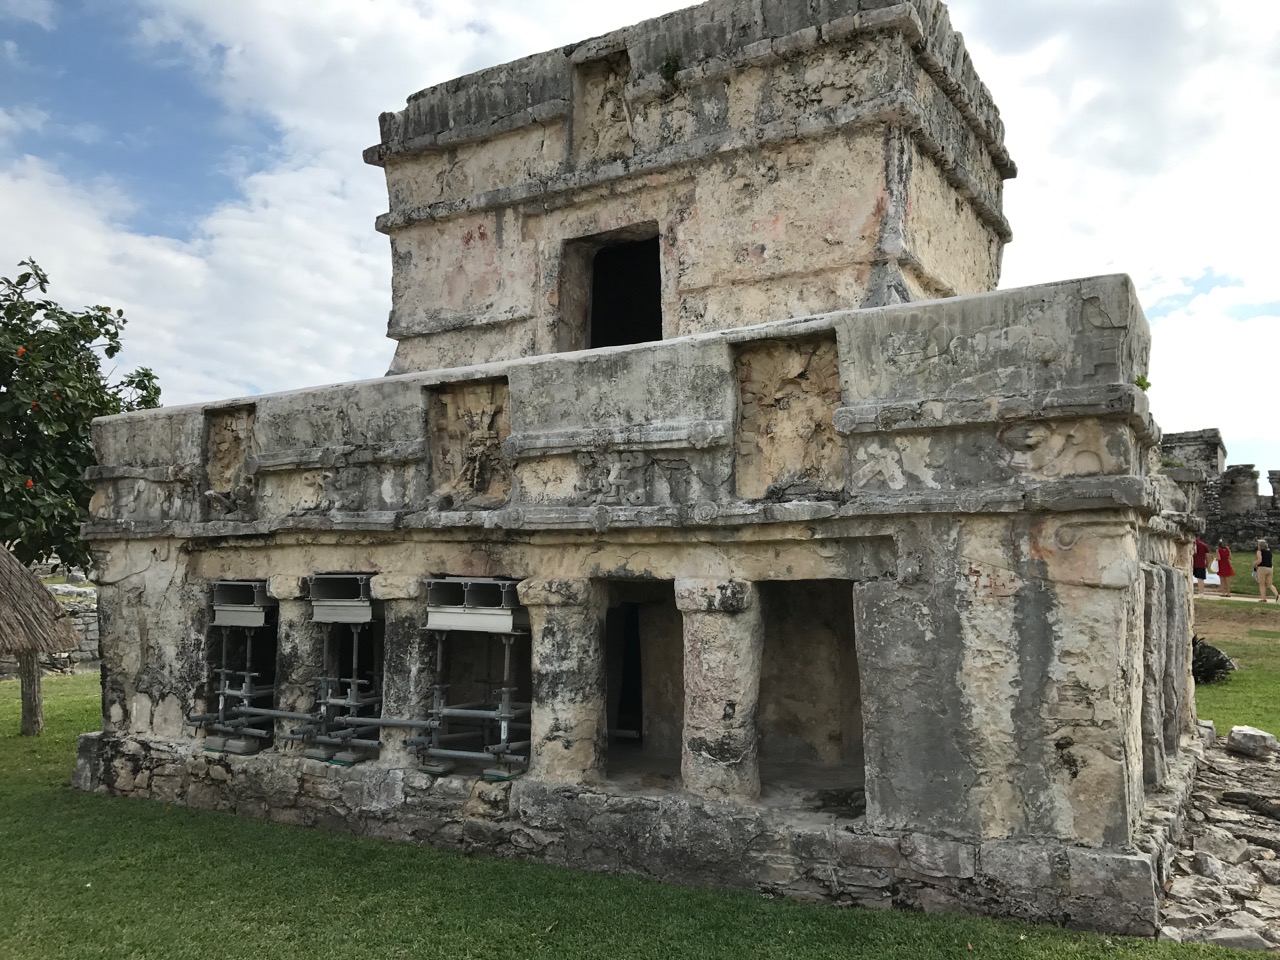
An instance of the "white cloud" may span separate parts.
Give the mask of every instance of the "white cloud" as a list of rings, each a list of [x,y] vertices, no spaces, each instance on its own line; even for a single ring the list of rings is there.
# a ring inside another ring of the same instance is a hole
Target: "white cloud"
[[[48,119],[47,113],[36,108],[24,107],[15,107],[7,109],[0,107],[0,144],[16,135],[29,131],[38,131],[42,129]]]
[[[1097,0],[1034,0],[997,9],[979,0],[952,0],[952,20],[963,29],[977,68],[999,104],[1020,176],[1006,185],[1005,209],[1016,237],[1005,253],[1002,287],[1114,272],[1130,273],[1148,310],[1168,295],[1192,295],[1191,282],[1210,274],[1231,280],[1154,321],[1150,397],[1156,418],[1166,433],[1217,426],[1224,432],[1231,462],[1250,459],[1280,469],[1280,437],[1265,394],[1280,347],[1280,325],[1273,309],[1239,321],[1228,311],[1280,301],[1270,230],[1280,216],[1266,124],[1280,106],[1280,22],[1256,0],[1108,3]]]
[[[85,188],[69,182],[46,163],[27,156],[0,172],[0,222],[26,224],[21,236],[0,237],[4,265],[33,255],[51,275],[53,296],[70,307],[99,302],[124,309],[130,321],[119,368],[149,365],[159,372],[167,403],[180,403],[381,374],[389,352],[381,343],[387,273],[385,250],[360,249],[331,198],[342,195],[329,170],[304,167],[257,175],[246,183],[246,200],[214,210],[190,242],[135,234],[120,225],[130,209],[129,200],[107,181]]]
[[[229,169],[241,167],[240,198],[207,213],[189,242],[132,233],[123,224],[128,202],[111,184],[79,185],[66,180],[50,164],[30,158],[0,168],[0,221],[34,224],[20,236],[0,235],[0,266],[34,254],[53,277],[55,294],[66,303],[105,302],[124,308],[130,319],[121,367],[144,364],[157,369],[167,404],[204,400],[382,375],[394,349],[384,335],[391,283],[388,241],[372,229],[373,218],[387,206],[382,172],[361,162],[361,150],[378,139],[377,117],[381,111],[400,108],[409,92],[461,73],[469,61],[500,62],[679,7],[679,0],[637,0],[564,18],[564,4],[504,0],[437,5],[390,0],[359,6],[333,0],[304,5],[271,5],[245,0],[208,4],[191,0],[148,1],[138,32],[140,49],[156,57],[180,57],[235,115],[253,114],[280,131],[280,143],[263,158],[222,157]]]
[[[55,20],[55,7],[54,0],[0,0],[0,20],[9,19],[35,23],[47,30],[54,30]]]

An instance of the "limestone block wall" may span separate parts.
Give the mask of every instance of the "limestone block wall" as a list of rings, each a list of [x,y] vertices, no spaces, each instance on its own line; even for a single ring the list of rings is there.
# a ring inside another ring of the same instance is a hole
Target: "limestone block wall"
[[[57,673],[73,673],[96,668],[99,654],[99,628],[96,602],[91,600],[64,601],[72,623],[80,637],[80,645],[74,650],[63,653],[41,654],[39,658],[40,665],[43,671]],[[0,678],[18,677],[19,673],[18,662],[16,657],[0,657]]]
[[[95,516],[86,527],[101,569],[106,694],[103,734],[84,740],[81,786],[548,861],[849,902],[952,906],[1151,934],[1189,780],[1194,712],[1188,668],[1188,491],[1158,471],[1158,434],[1135,378],[1145,373],[1150,334],[1127,277],[1103,277],[1006,292],[793,319],[657,343],[395,376],[374,382],[103,419],[96,424]],[[386,731],[376,759],[337,770],[282,739],[256,757],[204,756],[202,735],[182,718],[203,708],[208,689],[209,591],[221,579],[263,579],[279,604],[278,702],[305,710],[323,668],[320,625],[310,622],[303,577],[338,571],[367,573],[385,612],[384,716],[419,717],[439,670],[427,634],[421,579],[443,575],[515,578],[530,620],[531,768],[511,786],[423,773],[402,731]],[[640,639],[647,743],[631,753],[609,730],[617,718],[616,615],[630,603]]]
[[[489,69],[415,93],[402,111],[381,115],[381,140],[365,156],[386,171],[390,208],[377,222],[393,243],[393,304],[388,333],[398,343],[393,374],[578,349],[589,345],[581,270],[595,250],[618,239],[659,238],[663,338],[755,324],[762,319],[994,290],[1009,228],[1001,213],[1003,180],[1014,175],[997,112],[938,0],[798,2],[794,0],[714,0],[566,48]]]
[[[1254,551],[1257,539],[1266,539],[1273,544],[1280,542],[1280,470],[1268,471],[1270,493],[1259,493],[1259,471],[1251,464],[1226,465],[1226,449],[1217,428],[1199,431],[1165,435],[1161,446],[1163,458],[1203,470],[1206,478],[1201,499],[1195,512],[1204,520],[1206,538],[1216,545],[1219,540],[1226,540],[1233,550]]]

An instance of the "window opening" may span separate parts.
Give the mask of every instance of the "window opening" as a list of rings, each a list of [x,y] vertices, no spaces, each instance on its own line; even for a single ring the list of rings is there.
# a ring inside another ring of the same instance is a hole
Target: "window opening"
[[[594,348],[658,341],[662,339],[661,275],[659,238],[654,238],[608,246],[597,251],[593,260],[590,318],[590,345]]]
[[[380,740],[384,661],[384,631],[382,604],[372,598],[370,584],[373,574],[317,574],[307,578],[313,623],[325,625],[323,676],[316,679],[316,702],[313,714],[276,712],[281,719],[302,719],[306,721],[283,737],[307,744],[303,756],[347,767],[376,756],[381,744]]]
[[[212,588],[212,628],[207,646],[209,675],[207,683],[206,713],[187,716],[186,721],[205,732],[204,750],[216,753],[252,754],[273,743],[274,731],[270,717],[273,713],[278,645],[277,601],[267,595],[265,581],[219,581]]]
[[[577,238],[564,243],[559,296],[561,319],[557,333],[557,349],[565,351],[658,341],[663,338],[661,246],[657,221],[647,221],[604,233]]]
[[[443,577],[427,580],[427,630],[435,636],[437,679],[430,689],[431,705],[426,722],[416,724],[424,733],[405,742],[418,750],[422,769],[436,776],[452,772],[460,763],[481,764],[484,779],[495,781],[514,779],[527,769],[529,757],[532,674],[532,648],[527,611],[518,603],[515,579]]]

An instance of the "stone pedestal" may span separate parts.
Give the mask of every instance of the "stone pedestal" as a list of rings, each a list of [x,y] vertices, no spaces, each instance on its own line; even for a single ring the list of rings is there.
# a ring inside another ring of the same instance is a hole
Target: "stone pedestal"
[[[586,579],[564,580],[525,580],[518,586],[519,601],[528,608],[531,623],[533,704],[531,720],[531,775],[540,780],[570,783],[587,782],[603,778],[607,741],[606,692],[603,638],[607,599],[603,586]]]
[[[684,728],[681,769],[685,788],[695,794],[712,799],[757,797],[760,791],[757,721],[759,688],[763,645],[763,619],[756,585],[746,582],[684,579],[676,581],[676,604],[683,615],[685,690]]]

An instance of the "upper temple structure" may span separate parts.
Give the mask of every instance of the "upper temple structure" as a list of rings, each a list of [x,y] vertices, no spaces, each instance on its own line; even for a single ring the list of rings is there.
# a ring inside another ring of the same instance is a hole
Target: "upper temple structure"
[[[1164,476],[1144,391],[1150,332],[1128,278],[1115,275],[994,293],[1006,241],[1001,184],[1014,175],[997,112],[938,0],[713,0],[698,7],[422,90],[381,120],[381,141],[364,156],[386,172],[393,271],[390,374],[380,380],[121,415],[96,422],[91,519],[103,621],[104,730],[81,738],[80,787],[602,870],[847,903],[977,911],[1152,935],[1198,750],[1190,673],[1189,482]]]
[[[1003,180],[1015,175],[996,110],[940,3],[890,5],[856,0],[715,0],[610,35],[491,69],[413,94],[402,112],[381,116],[382,141],[364,156],[385,169],[391,208],[377,223],[392,240],[393,279],[390,336],[398,342],[392,374],[678,337],[845,309],[985,292],[996,288],[1003,244],[1012,236],[1001,211]]]

